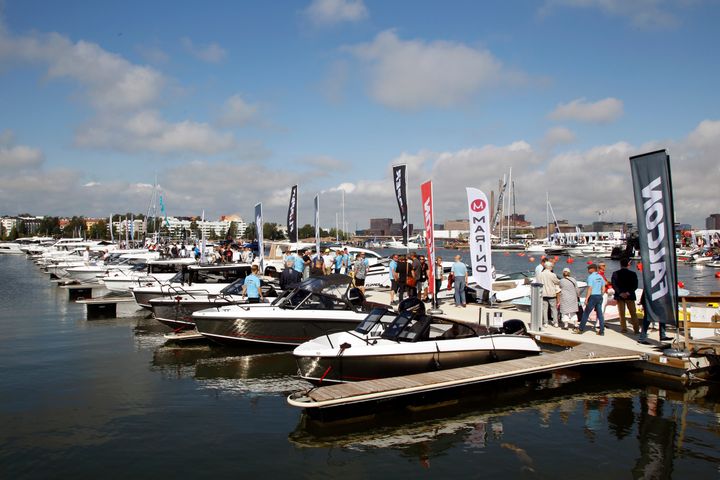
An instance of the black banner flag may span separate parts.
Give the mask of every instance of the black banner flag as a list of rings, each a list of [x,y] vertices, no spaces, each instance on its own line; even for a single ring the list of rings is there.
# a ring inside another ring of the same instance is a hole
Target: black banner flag
[[[401,165],[393,166],[393,180],[395,193],[400,213],[400,219],[403,235],[403,244],[407,246],[408,242],[408,220],[407,197],[406,165]]]
[[[677,325],[677,306],[678,302],[674,224],[674,212],[669,157],[664,149],[646,154],[630,157],[632,177],[643,270],[643,277],[645,304],[645,314],[651,323],[655,321],[672,325]]]
[[[288,210],[287,219],[287,231],[290,242],[298,242],[297,212],[297,190],[298,186],[294,185],[291,190],[291,192]]]

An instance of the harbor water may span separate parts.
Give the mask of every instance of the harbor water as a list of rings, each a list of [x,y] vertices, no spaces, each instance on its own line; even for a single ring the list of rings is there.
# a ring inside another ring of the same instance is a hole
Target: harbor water
[[[457,401],[432,406],[385,411],[379,406],[375,416],[331,422],[316,421],[285,402],[287,394],[310,386],[297,378],[293,356],[286,350],[224,348],[205,344],[178,346],[166,344],[163,334],[170,331],[143,312],[126,318],[87,321],[83,305],[68,302],[68,292],[50,283],[48,277],[22,256],[0,256],[0,478],[6,479],[45,478],[275,478],[287,474],[302,478],[569,478],[718,478],[720,471],[720,387],[713,383],[684,390],[676,386],[653,383],[616,367],[563,371],[460,393]],[[681,267],[678,277],[693,294],[720,290],[714,270]],[[498,272],[530,270],[537,264],[515,254],[494,254]],[[571,267],[579,279],[585,279],[585,259],[578,259]],[[447,250],[440,253],[448,260],[458,252]],[[617,268],[617,262],[607,261],[609,273]],[[567,266],[562,256],[558,267]]]

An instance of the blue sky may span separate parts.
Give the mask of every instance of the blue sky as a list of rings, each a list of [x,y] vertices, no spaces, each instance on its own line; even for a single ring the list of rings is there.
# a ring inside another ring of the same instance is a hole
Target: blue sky
[[[528,2],[318,0],[261,2],[120,2],[5,0],[0,7],[0,213],[106,215],[110,212],[146,212],[156,175],[170,215],[237,214],[250,219],[254,203],[262,202],[269,221],[283,222],[291,185],[299,183],[300,223],[312,223],[312,197],[321,193],[321,223],[333,227],[344,190],[347,228],[366,227],[369,217],[398,217],[390,177],[391,164],[409,164],[411,221],[420,225],[419,182],[434,180],[436,221],[467,216],[463,188],[470,185],[489,192],[512,167],[518,211],[537,224],[544,224],[546,191],[558,217],[575,223],[595,221],[601,209],[605,220],[635,221],[628,156],[661,148],[668,148],[671,158],[677,220],[703,227],[706,215],[718,212],[717,190],[720,168],[715,153],[720,145],[717,44],[718,1],[553,0]]]

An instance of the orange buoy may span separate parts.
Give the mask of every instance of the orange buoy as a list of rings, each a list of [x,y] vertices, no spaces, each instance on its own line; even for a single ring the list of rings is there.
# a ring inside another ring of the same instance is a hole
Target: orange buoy
[[[683,288],[685,287],[684,282],[680,281],[678,281],[678,286],[679,288]]]
[[[637,268],[640,272],[641,271],[643,270],[643,266],[641,262],[637,262]]]
[[[588,260],[587,263],[589,265],[593,263],[591,260]]]
[[[554,258],[553,262],[554,261],[556,263],[558,262],[559,258],[559,256],[555,255]]]
[[[715,278],[716,278],[720,279],[720,272],[716,272],[715,274]]]
[[[528,258],[529,262],[533,262],[535,261],[534,257],[530,257]]]
[[[567,263],[570,264],[574,263],[574,259],[571,257],[570,256],[567,260]]]

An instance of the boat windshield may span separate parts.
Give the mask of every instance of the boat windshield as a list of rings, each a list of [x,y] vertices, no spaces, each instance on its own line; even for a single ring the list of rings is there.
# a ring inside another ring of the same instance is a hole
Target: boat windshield
[[[225,287],[221,290],[221,294],[228,295],[241,295],[244,282],[244,277],[236,280],[229,285]]]
[[[375,329],[378,325],[382,325],[386,327],[394,321],[396,317],[395,313],[384,308],[378,308],[372,310],[370,314],[355,328],[355,331],[361,334],[366,335]]]
[[[424,333],[429,325],[432,319],[431,317],[423,316],[419,318],[413,318],[412,313],[406,311],[397,316],[391,325],[383,333],[382,338],[397,341],[402,341],[413,342],[422,338]]]

